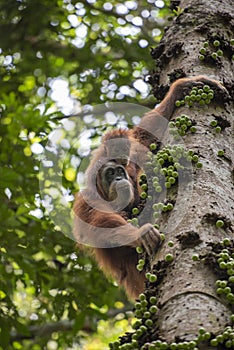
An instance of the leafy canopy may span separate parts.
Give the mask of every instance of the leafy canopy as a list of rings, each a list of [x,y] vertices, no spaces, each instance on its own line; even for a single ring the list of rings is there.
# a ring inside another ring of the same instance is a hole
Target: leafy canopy
[[[0,0],[0,76],[1,80],[0,121],[0,216],[1,222],[0,243],[0,349],[65,349],[79,342],[82,334],[80,330],[91,332],[95,330],[99,319],[107,319],[119,299],[124,300],[124,296],[100,274],[93,262],[77,252],[74,242],[63,234],[48,214],[51,201],[50,193],[41,195],[39,186],[40,174],[39,170],[49,135],[59,122],[63,114],[78,110],[83,106],[95,105],[109,101],[128,101],[140,103],[151,103],[146,98],[149,92],[149,88],[144,81],[145,76],[152,65],[150,58],[150,47],[156,45],[160,38],[165,24],[165,17],[168,13],[167,1],[159,0],[155,1],[149,0],[120,2],[112,0],[107,1],[41,0]],[[76,165],[85,157],[74,150],[70,154],[74,156],[64,160],[62,186],[72,198],[77,186],[73,183],[76,176]],[[80,118],[77,133],[94,127],[95,121],[88,123],[86,118]],[[98,142],[100,133],[91,132],[91,146]],[[48,189],[53,187],[51,183],[47,183]],[[50,175],[54,175],[52,165]]]

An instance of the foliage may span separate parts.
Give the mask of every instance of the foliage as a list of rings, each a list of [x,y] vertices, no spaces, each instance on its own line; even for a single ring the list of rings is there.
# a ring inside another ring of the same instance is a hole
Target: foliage
[[[118,291],[114,284],[108,283],[92,262],[76,250],[74,242],[63,234],[48,214],[45,203],[47,197],[41,196],[39,185],[41,162],[49,136],[56,127],[64,113],[78,112],[82,106],[99,104],[108,101],[125,101],[151,103],[146,97],[149,92],[148,86],[143,83],[147,70],[151,66],[149,48],[156,45],[160,38],[165,24],[165,17],[168,13],[167,2],[149,0],[120,2],[112,0],[107,2],[100,1],[48,0],[11,0],[7,1],[0,0],[0,75],[1,79],[0,156],[0,215],[1,221],[0,240],[0,349],[68,349],[74,347],[82,337],[96,329],[98,320],[109,318],[108,313],[119,299],[127,302],[122,293]],[[72,196],[77,189],[72,171],[65,171],[62,184]],[[85,119],[80,118],[77,133],[92,128],[95,122],[87,124]],[[92,133],[92,143],[97,142],[102,131]],[[70,160],[62,165],[65,170],[70,169]]]

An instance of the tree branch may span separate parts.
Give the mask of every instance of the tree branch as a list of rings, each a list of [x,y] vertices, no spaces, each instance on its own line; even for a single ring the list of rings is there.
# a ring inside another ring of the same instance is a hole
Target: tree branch
[[[11,342],[15,341],[19,341],[25,339],[34,339],[34,338],[43,336],[44,337],[48,337],[54,332],[63,331],[61,332],[66,332],[71,331],[74,325],[74,320],[70,321],[68,320],[65,320],[61,321],[48,323],[44,325],[40,325],[30,326],[29,328],[29,332],[26,336],[26,334],[21,334],[14,331],[12,331],[11,336]]]
[[[51,322],[44,324],[30,326],[28,330],[28,334],[22,334],[15,331],[15,330],[11,332],[11,343],[15,341],[20,341],[28,339],[28,340],[37,338],[38,337],[49,338],[53,332],[68,332],[72,331],[74,326],[75,322],[74,320],[62,320],[57,322]],[[126,318],[128,318],[132,316],[125,313],[131,309],[130,304],[127,304],[126,306],[120,309],[110,309],[107,313],[107,317],[114,318],[117,314],[124,313]],[[94,329],[87,318],[82,328],[82,331],[90,334],[94,332]],[[97,318],[96,321],[97,322],[102,318]]]

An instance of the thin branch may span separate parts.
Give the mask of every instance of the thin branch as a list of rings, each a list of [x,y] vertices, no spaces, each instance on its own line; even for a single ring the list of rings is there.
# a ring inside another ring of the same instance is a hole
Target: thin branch
[[[26,339],[33,339],[37,337],[48,337],[54,332],[62,331],[63,332],[67,332],[72,330],[74,325],[74,321],[63,320],[63,321],[54,322],[48,323],[44,325],[40,325],[30,326],[29,329],[29,333],[25,335],[26,334],[21,334],[14,331],[11,334],[11,342],[16,341],[18,341]]]
[[[35,325],[28,327],[28,334],[22,334],[15,331],[15,330],[11,332],[11,343],[15,341],[20,341],[28,339],[28,340],[42,337],[45,338],[50,338],[51,334],[55,332],[71,332],[73,329],[75,321],[73,320],[64,320],[56,322],[50,322],[43,325]],[[119,309],[110,309],[107,313],[107,317],[113,318],[120,313],[124,313],[127,318],[132,317],[125,313],[131,309],[130,304],[127,304],[125,308]],[[81,330],[86,333],[90,334],[94,332],[94,329],[92,325],[90,325],[88,318],[84,324]],[[102,318],[99,318],[95,320],[97,322]]]

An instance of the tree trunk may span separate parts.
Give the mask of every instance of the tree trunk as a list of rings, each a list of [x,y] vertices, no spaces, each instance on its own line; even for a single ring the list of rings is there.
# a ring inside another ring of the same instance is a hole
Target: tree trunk
[[[211,104],[203,106],[196,103],[191,108],[186,105],[177,108],[172,120],[181,115],[187,115],[196,127],[196,133],[187,132],[182,141],[187,149],[192,149],[195,155],[198,155],[201,168],[193,164],[190,181],[183,193],[168,191],[169,197],[174,198],[174,209],[161,215],[159,219],[160,231],[165,233],[165,240],[153,263],[153,271],[157,276],[157,282],[148,282],[146,291],[142,301],[146,298],[149,306],[150,296],[157,296],[157,313],[150,316],[153,321],[152,325],[140,328],[146,321],[144,312],[134,334],[123,336],[119,348],[142,349],[217,349],[234,348],[233,312],[234,296],[234,259],[233,228],[234,218],[233,167],[234,63],[234,0],[181,0],[179,6],[178,15],[156,49],[152,50],[152,56],[156,62],[156,68],[151,77],[155,97],[160,101],[168,88],[169,77],[170,83],[179,77],[205,75],[222,82],[230,94],[229,103],[222,103],[215,97]]]

